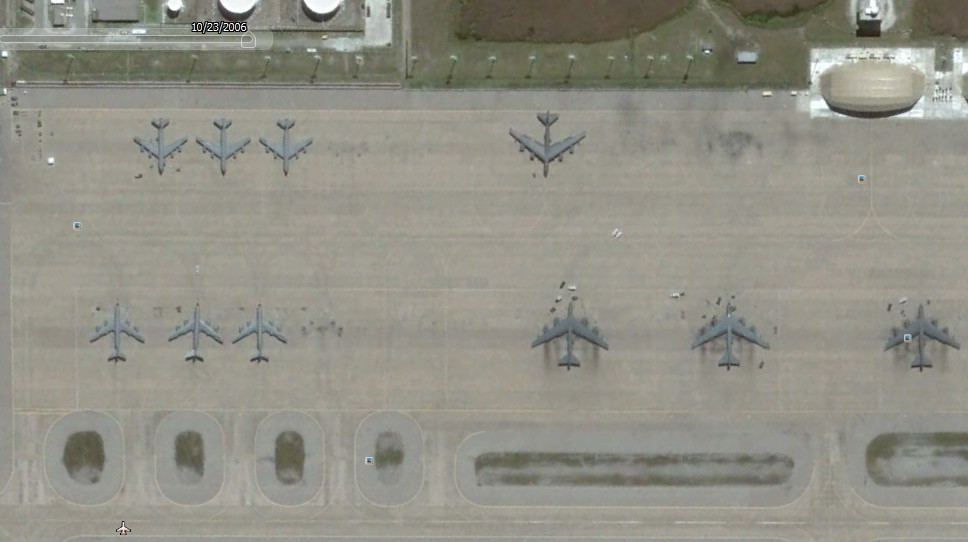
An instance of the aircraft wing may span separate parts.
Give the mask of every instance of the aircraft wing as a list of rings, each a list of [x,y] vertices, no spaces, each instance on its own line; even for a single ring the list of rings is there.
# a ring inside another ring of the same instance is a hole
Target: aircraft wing
[[[296,157],[301,152],[305,151],[306,148],[312,143],[313,139],[304,139],[304,140],[291,144],[290,143],[288,158],[292,158]]]
[[[570,327],[570,319],[564,319],[566,320],[561,320],[551,328],[545,331],[534,340],[531,346],[533,348],[551,341],[567,333]]]
[[[239,334],[234,338],[232,342],[233,344],[238,342],[244,338],[256,332],[257,330],[256,326],[254,321],[250,321],[242,328],[240,328]]]
[[[267,322],[263,322],[263,331],[283,343],[287,343],[288,342],[285,336],[281,332],[278,328],[276,328],[272,322]]]
[[[94,333],[90,338],[90,342],[93,342],[109,334],[113,331],[113,326],[106,320],[101,326],[97,326]]]
[[[221,150],[211,142],[200,138],[196,138],[196,142],[206,151],[216,158],[221,158]]]
[[[200,330],[206,335],[217,342],[217,343],[222,344],[223,342],[217,331],[212,328],[208,322],[204,320],[200,320],[199,323]]]
[[[159,151],[157,143],[152,146],[146,143],[139,137],[134,137],[134,142],[139,145],[141,149],[151,155],[152,157],[157,158],[159,157]]]
[[[716,324],[712,326],[696,339],[690,348],[694,349],[715,339],[723,335],[727,332],[727,322],[725,317]]]
[[[922,329],[925,336],[929,337],[941,343],[956,349],[960,349],[960,344],[943,331],[939,329],[929,322],[924,322],[922,325]]]
[[[284,154],[280,148],[274,143],[264,138],[259,138],[260,143],[266,147],[275,157],[279,158],[283,158]]]
[[[509,132],[512,138],[513,138],[522,146],[526,149],[534,156],[540,160],[545,161],[550,161],[550,159],[546,158],[544,154],[544,147],[533,140],[528,136],[513,129],[510,129]]]
[[[585,137],[585,133],[583,132],[570,136],[565,139],[555,143],[550,146],[549,155],[546,160],[550,161],[554,160],[578,144]]]
[[[121,326],[121,332],[133,338],[139,342],[144,343],[145,341],[143,337],[135,327],[131,325],[129,321],[125,321]]]
[[[193,329],[189,320],[185,320],[182,325],[176,328],[173,333],[169,336],[168,341],[171,341],[188,333]]]
[[[916,329],[906,329],[901,331],[895,336],[890,339],[885,346],[884,350],[886,351],[897,346],[904,343],[904,335],[910,333],[913,339],[918,333]]]
[[[227,149],[225,158],[227,159],[232,157],[239,153],[250,141],[250,138],[247,137],[241,140],[240,140],[234,144],[229,144]]]
[[[598,333],[590,329],[581,322],[576,320],[572,325],[572,332],[576,335],[595,345],[604,349],[604,350],[608,350],[609,348],[607,344]]]
[[[758,334],[749,329],[738,320],[733,322],[731,327],[734,334],[750,342],[762,347],[762,348],[769,349],[769,344],[764,341]]]
[[[184,137],[166,146],[163,151],[166,158],[170,156],[188,141]]]

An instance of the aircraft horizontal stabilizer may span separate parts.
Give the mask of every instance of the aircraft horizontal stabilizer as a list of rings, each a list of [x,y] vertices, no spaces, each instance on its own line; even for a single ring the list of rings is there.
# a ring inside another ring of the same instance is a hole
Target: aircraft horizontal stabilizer
[[[186,352],[185,357],[185,361],[198,361],[203,362],[204,360],[202,356],[200,355],[198,351],[193,349]]]
[[[933,363],[919,352],[915,357],[912,362],[911,368],[917,368],[922,371],[925,368],[929,368],[933,367]]]
[[[580,367],[580,361],[573,353],[567,353],[561,357],[558,363],[559,368],[563,366],[568,368],[569,371],[571,367]]]
[[[108,361],[119,362],[117,361],[126,362],[126,357],[122,352],[118,351],[108,358]]]
[[[720,360],[718,366],[722,367],[725,366],[729,370],[733,366],[739,366],[740,364],[738,358],[735,357],[729,349]]]

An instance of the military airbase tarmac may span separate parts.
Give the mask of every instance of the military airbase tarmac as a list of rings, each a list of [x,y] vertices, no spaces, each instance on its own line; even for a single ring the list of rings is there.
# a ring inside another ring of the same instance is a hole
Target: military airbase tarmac
[[[17,108],[4,107],[3,163],[22,173],[3,183],[2,221],[9,226],[12,357],[0,390],[12,389],[13,457],[1,466],[0,540],[89,541],[111,538],[123,519],[134,536],[162,540],[781,540],[790,541],[957,540],[968,526],[968,489],[879,486],[868,477],[863,450],[881,432],[968,432],[968,361],[964,352],[928,345],[933,369],[911,371],[909,350],[881,352],[892,327],[913,316],[919,302],[960,341],[968,337],[963,172],[967,127],[958,121],[810,119],[794,100],[764,100],[756,93],[291,91],[280,100],[272,90],[28,88]],[[717,485],[637,488],[561,487],[551,496],[521,486],[476,488],[464,453],[484,443],[489,452],[628,453],[685,454],[779,454],[790,476],[769,487]],[[266,343],[270,363],[249,363],[252,344],[203,344],[205,363],[185,363],[186,342],[165,340],[197,303],[228,336],[251,318],[258,303],[289,337],[289,344]],[[313,145],[283,177],[279,163],[253,144],[222,174],[191,138],[211,137],[213,118],[232,118],[232,137],[278,137],[276,118],[294,117],[299,137],[314,137]],[[583,366],[567,372],[555,366],[563,344],[531,350],[528,345],[550,319],[561,281],[577,285],[577,312],[599,326],[611,350],[576,349]],[[104,422],[104,483],[121,482],[112,495],[71,480],[62,467],[64,423],[73,419]],[[716,367],[722,345],[688,349],[697,332],[729,301],[756,325],[772,349],[736,348],[742,365],[728,372]],[[556,137],[583,130],[588,138],[545,178],[506,134],[509,127],[538,135],[537,111],[560,112]],[[271,479],[269,429],[291,426],[303,433],[308,466],[292,493]],[[398,433],[407,470],[374,501],[382,476],[360,475],[374,435]],[[171,119],[165,136],[191,139],[161,176],[131,141],[155,116]],[[205,437],[203,481],[193,485],[170,465],[172,420]],[[106,362],[110,344],[87,340],[118,300],[147,342],[124,341],[125,363]]]

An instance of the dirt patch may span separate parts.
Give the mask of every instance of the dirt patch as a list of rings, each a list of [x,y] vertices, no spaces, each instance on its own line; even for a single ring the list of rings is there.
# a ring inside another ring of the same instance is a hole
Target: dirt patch
[[[79,483],[88,485],[98,483],[102,474],[105,462],[104,442],[100,434],[94,431],[75,432],[69,436],[65,445],[62,461],[72,479]]]
[[[732,131],[724,133],[720,133],[718,137],[717,147],[732,159],[738,159],[744,156],[748,150],[755,148],[758,151],[762,151],[762,143],[749,133],[740,131]],[[712,151],[715,147],[712,141],[707,141],[707,150]],[[715,319],[712,324],[715,325]]]
[[[930,31],[942,35],[948,35],[963,38],[968,38],[968,3],[963,0],[919,0],[915,5]]]
[[[548,43],[592,43],[626,38],[652,29],[688,7],[693,0],[585,0],[462,0],[460,9],[457,36],[462,39],[497,41]]]
[[[474,459],[478,485],[495,486],[599,486],[610,487],[677,486],[687,487],[735,485],[746,486],[778,485],[787,481],[792,474],[794,463],[792,458],[779,454],[609,454],[521,452],[484,453]]]
[[[376,449],[374,457],[375,466],[378,472],[378,479],[383,483],[389,485],[396,484],[400,478],[400,467],[403,461],[404,455],[403,443],[401,435],[395,432],[383,432],[378,435],[376,442]]]
[[[733,7],[739,14],[745,17],[762,16],[794,16],[804,11],[808,11],[830,0],[721,0]]]
[[[305,456],[305,446],[303,437],[295,431],[284,431],[278,435],[275,444],[275,473],[278,481],[283,484],[288,485],[296,484],[302,481],[304,472]]]
[[[204,466],[205,460],[203,439],[201,434],[195,431],[185,431],[178,434],[175,439],[175,458],[177,475],[182,483],[193,485],[201,481],[204,474]]]

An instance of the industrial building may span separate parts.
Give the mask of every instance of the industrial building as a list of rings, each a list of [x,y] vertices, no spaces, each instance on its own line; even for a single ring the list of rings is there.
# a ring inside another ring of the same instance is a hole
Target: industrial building
[[[838,64],[828,69],[821,75],[820,86],[822,96],[832,110],[861,116],[884,115],[904,111],[914,106],[924,95],[925,75],[914,66],[879,60],[861,60],[855,62]]]
[[[91,9],[91,18],[92,22],[139,22],[141,15],[141,8],[140,3],[127,0],[94,0]]]

